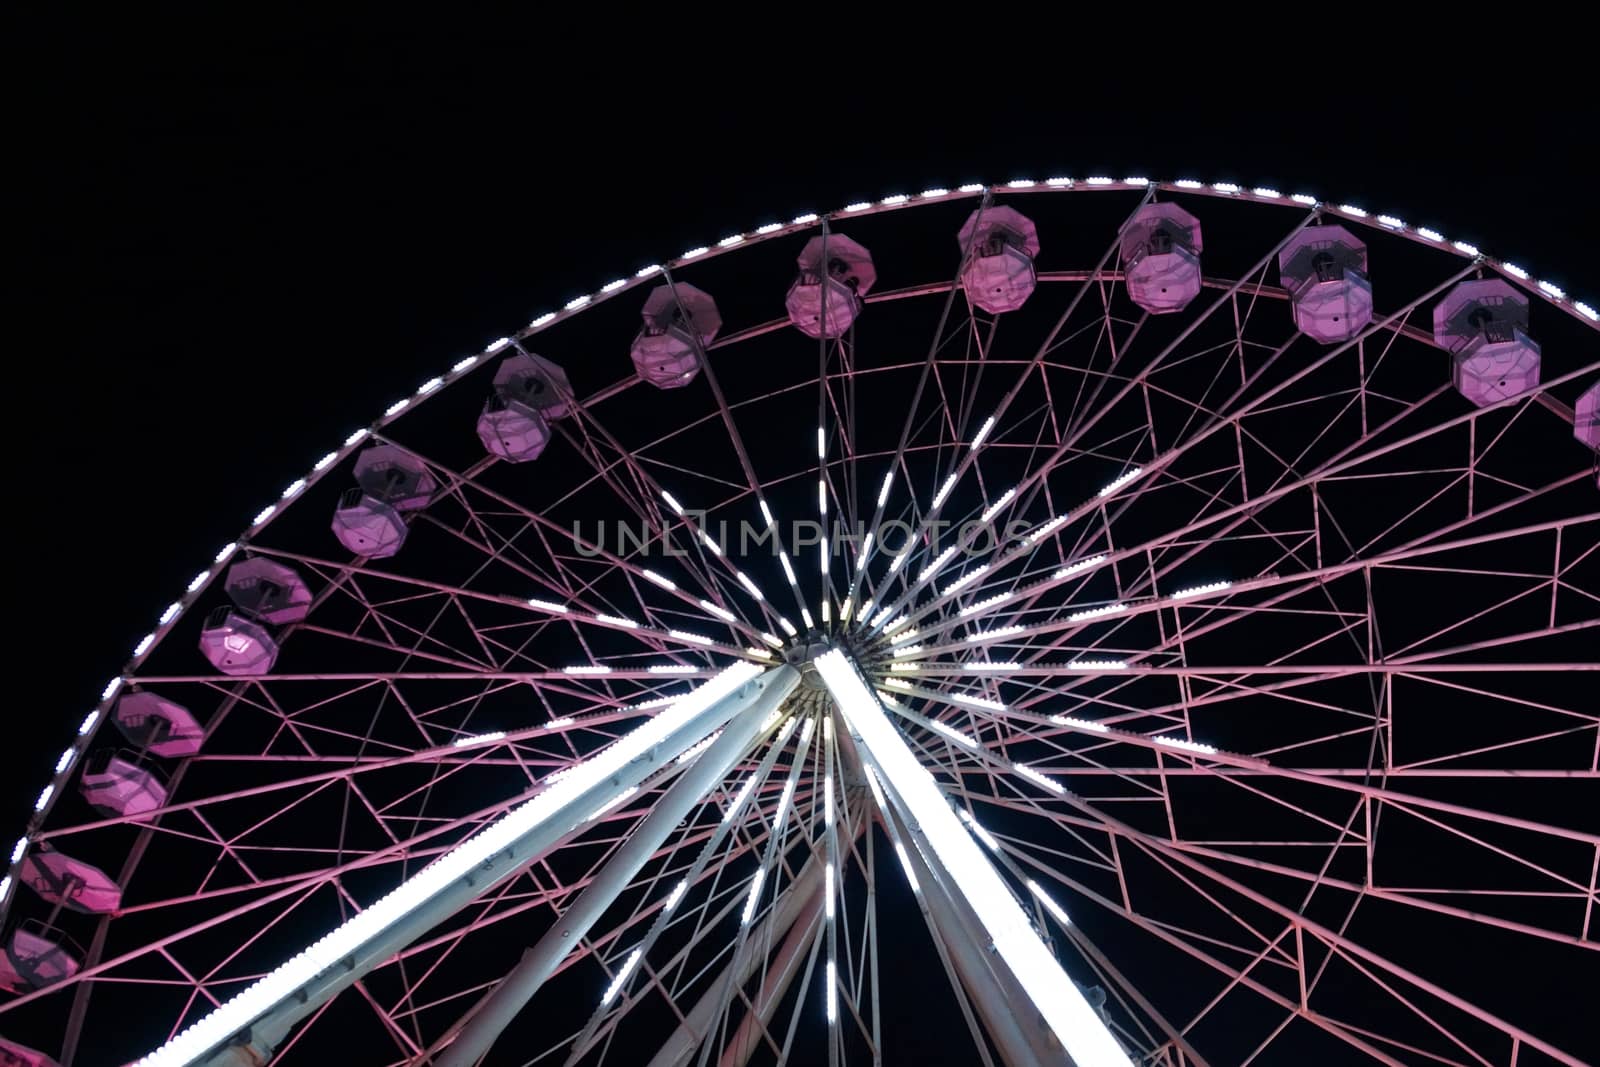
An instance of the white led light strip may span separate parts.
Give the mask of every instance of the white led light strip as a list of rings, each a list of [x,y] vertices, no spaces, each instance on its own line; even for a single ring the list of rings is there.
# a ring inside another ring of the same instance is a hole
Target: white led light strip
[[[349,958],[371,951],[372,942],[460,879],[516,845],[520,838],[551,820],[575,824],[591,813],[574,810],[584,795],[614,776],[630,774],[628,765],[680,731],[763,670],[754,664],[740,663],[730,667],[586,761],[571,768],[561,779],[449,852],[443,854],[387,894],[135,1063],[134,1067],[186,1067],[272,1009],[294,997],[301,986]]]
[[[1077,1067],[1131,1067],[1131,1060],[1038,935],[1014,895],[954,813],[929,772],[917,760],[845,655],[834,649],[813,661],[843,715],[862,741],[863,748],[906,813],[951,878],[951,888],[965,899],[990,937],[995,953],[1002,959]]]

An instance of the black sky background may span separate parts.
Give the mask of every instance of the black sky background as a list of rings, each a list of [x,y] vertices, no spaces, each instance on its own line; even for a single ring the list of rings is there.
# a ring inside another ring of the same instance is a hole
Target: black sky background
[[[1393,213],[1514,260],[1592,303],[1600,293],[1593,160],[1595,95],[1583,69],[1549,57],[1514,30],[1471,44],[1302,35],[1223,56],[1196,41],[1087,30],[1070,39],[1009,24],[932,44],[915,25],[876,44],[848,34],[777,53],[766,42],[798,31],[774,8],[774,30],[669,34],[618,13],[614,26],[536,31],[381,25],[353,17],[336,27],[107,25],[85,15],[12,37],[29,71],[9,107],[15,193],[7,225],[21,324],[9,352],[11,666],[0,820],[19,832],[56,755],[138,638],[213,553],[336,441],[454,360],[611,278],[757,223],[931,185],[1102,172],[1266,184]]]

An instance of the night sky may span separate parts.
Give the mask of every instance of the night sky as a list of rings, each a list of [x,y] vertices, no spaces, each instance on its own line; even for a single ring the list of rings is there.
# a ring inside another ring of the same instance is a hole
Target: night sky
[[[725,50],[635,26],[626,45],[580,58],[572,46],[592,35],[455,34],[435,26],[225,27],[91,26],[79,19],[20,37],[37,68],[12,104],[12,168],[26,188],[8,212],[26,343],[11,346],[11,607],[7,649],[13,666],[0,820],[19,831],[53,758],[139,636],[212,553],[344,434],[454,360],[610,278],[759,222],[932,185],[1099,172],[1271,184],[1388,212],[1480,244],[1591,300],[1600,295],[1592,170],[1594,93],[1423,68],[1403,87],[1367,82],[1366,63],[1405,62],[1380,41],[1353,47],[1354,67],[1326,39],[1302,38],[1269,64],[1242,54],[1234,65],[1181,38],[1108,44],[1101,70],[1027,48],[1016,26],[966,58],[943,43],[917,78],[874,62],[878,49],[843,35],[804,55],[764,55],[753,42]]]

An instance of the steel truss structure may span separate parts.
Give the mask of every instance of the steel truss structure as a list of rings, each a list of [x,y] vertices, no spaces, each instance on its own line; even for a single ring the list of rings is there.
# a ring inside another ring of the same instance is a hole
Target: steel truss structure
[[[0,1024],[20,1063],[100,1064],[706,1064],[900,1062],[925,1003],[972,1045],[966,1061],[999,1064],[1582,1064],[1600,1051],[1573,1008],[1600,983],[1600,500],[1595,453],[1574,438],[1575,409],[1600,372],[1594,309],[1467,244],[1358,208],[1225,184],[1062,179],[892,197],[737,235],[601,288],[434,377],[291,484],[165,613],[61,757],[0,891],[12,977]],[[1461,282],[1500,277],[1526,296],[1543,358],[1535,387],[1485,404],[1465,399],[1427,317]],[[1310,226],[1358,230],[1371,257],[1372,320],[1347,339],[1320,344],[1298,331],[1276,261]],[[194,646],[242,560],[292,567],[311,596],[303,613],[271,629],[276,661],[247,676],[218,673]],[[392,557],[350,557],[327,530],[359,456],[386,444],[404,451],[433,485]],[[1152,202],[1185,204],[1206,227],[1199,295],[1170,315],[1133,304],[1118,233]],[[569,376],[542,455],[523,464],[486,455],[471,430],[502,359],[534,353]],[[879,277],[847,330],[812,339],[777,315],[804,241],[848,237],[869,248]],[[626,370],[643,289],[692,285],[714,296],[730,331],[692,341],[694,380],[659,390]],[[1027,210],[1041,243],[1026,304],[995,314],[970,301],[961,223],[1010,205]],[[122,702],[147,692],[188,710],[200,726],[193,753],[167,759],[128,738]],[[123,813],[85,803],[84,775],[130,746],[157,802]],[[50,855],[95,867],[121,892],[114,909],[28,876]],[[65,974],[30,980],[12,936],[26,924],[72,960]],[[916,938],[929,974],[909,974],[899,954]]]

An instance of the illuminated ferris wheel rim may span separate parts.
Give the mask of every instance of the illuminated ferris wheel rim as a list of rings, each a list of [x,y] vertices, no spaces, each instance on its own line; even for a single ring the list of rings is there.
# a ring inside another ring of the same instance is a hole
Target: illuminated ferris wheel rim
[[[752,230],[727,235],[712,244],[698,246],[665,263],[648,265],[608,282],[594,292],[571,298],[558,310],[540,314],[519,332],[490,342],[480,353],[458,360],[446,372],[424,381],[413,394],[389,404],[372,424],[355,430],[256,514],[236,540],[223,546],[187,586],[183,595],[160,614],[158,626],[138,642],[122,671],[108,681],[96,706],[85,717],[72,744],[61,755],[40,796],[11,866],[18,864],[29,838],[52,809],[61,781],[87,746],[127,677],[172,628],[235,554],[326,472],[391,423],[423,404],[431,395],[466,376],[515,342],[523,342],[562,322],[650,282],[660,274],[834,222],[989,195],[1053,194],[1148,190],[1324,212],[1346,222],[1410,240],[1422,246],[1483,265],[1534,297],[1600,332],[1600,314],[1593,305],[1570,296],[1562,287],[1536,277],[1513,262],[1495,258],[1469,242],[1455,240],[1427,227],[1412,227],[1397,217],[1348,203],[1330,204],[1306,192],[1286,194],[1275,188],[1185,179],[1161,181],[1137,177],[1055,178],[1041,180],[1015,179],[997,185],[967,184],[953,189],[933,188],[914,194],[889,194],[875,201],[856,201],[828,214],[805,213],[785,223],[764,223]],[[781,319],[721,338],[708,347],[714,349],[787,324]],[[580,401],[585,407],[639,382],[635,374]],[[9,868],[0,884],[0,921],[9,910],[12,874]],[[864,298],[867,303],[894,299],[902,294],[884,291]],[[956,284],[948,281],[926,291],[942,291]],[[1431,339],[1418,330],[1414,336],[1431,344]]]
[[[705,248],[695,248],[665,265],[645,268],[631,277],[609,283],[595,293],[569,300],[561,311],[540,316],[513,338],[499,339],[477,355],[456,362],[446,374],[425,381],[414,394],[390,405],[370,427],[355,431],[257,515],[238,540],[224,547],[161,617],[160,627],[140,641],[125,669],[107,685],[99,704],[79,730],[79,738],[63,757],[37,807],[29,832],[34,833],[49,811],[59,782],[82,753],[126,680],[240,550],[245,547],[326,472],[396,420],[416,409],[430,396],[474,371],[515,342],[520,342],[669,272],[775,238],[789,236],[832,222],[957,199],[1003,194],[1154,189],[1162,191],[1297,207],[1400,236],[1494,270],[1535,297],[1598,330],[1592,307],[1569,299],[1560,288],[1533,279],[1514,265],[1490,259],[1470,244],[1450,241],[1428,229],[1412,229],[1390,216],[1375,216],[1349,205],[1325,205],[1307,197],[1287,197],[1265,189],[1243,189],[1223,183],[1208,186],[1192,182],[1090,181],[1019,183],[990,187],[967,186],[955,191],[930,191],[911,197],[890,196],[873,203],[852,204],[827,216],[802,216],[786,224],[770,224],[748,234],[733,235]],[[869,303],[948,291],[959,283],[953,281],[909,290],[878,292],[864,298]],[[716,349],[786,325],[781,319],[725,336],[707,347]],[[1120,277],[1116,272],[1040,272],[1040,281],[1073,281]],[[579,402],[585,408],[640,382],[634,375]],[[1423,331],[1404,328],[1416,340],[1433,343]],[[1281,295],[1283,290],[1261,285],[1259,292]],[[9,904],[8,894],[0,893],[0,905]],[[1234,283],[1207,281],[1213,288]],[[1490,406],[1514,403],[1517,397]]]

